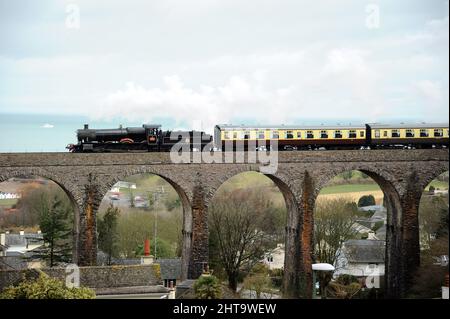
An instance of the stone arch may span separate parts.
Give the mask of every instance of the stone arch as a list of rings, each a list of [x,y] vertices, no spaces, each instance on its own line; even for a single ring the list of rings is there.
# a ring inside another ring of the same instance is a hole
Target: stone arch
[[[58,185],[62,189],[69,199],[74,210],[72,233],[73,240],[72,257],[72,261],[77,264],[78,262],[79,241],[80,223],[80,201],[76,199],[78,198],[76,189],[72,188],[61,176],[50,171],[43,169],[39,167],[27,167],[23,168],[10,170],[7,169],[2,171],[0,175],[0,183],[5,181],[11,178],[19,176],[35,176],[44,178],[50,180]]]
[[[298,255],[299,246],[298,245],[298,232],[297,223],[300,218],[298,204],[296,197],[292,190],[294,186],[292,181],[289,177],[289,173],[281,167],[273,174],[261,173],[258,165],[233,165],[222,174],[216,177],[211,187],[206,206],[208,205],[214,197],[221,186],[234,177],[238,175],[250,172],[256,172],[270,179],[277,187],[283,197],[287,212],[285,224],[285,249],[284,272],[282,288],[284,296],[291,296],[289,292],[293,290],[292,286],[297,282],[297,272],[299,261],[294,258]]]
[[[103,199],[108,191],[110,190],[115,183],[130,176],[142,174],[150,174],[158,176],[170,184],[176,191],[182,203],[183,217],[183,225],[182,230],[183,242],[181,262],[182,264],[181,275],[183,280],[187,279],[188,275],[192,244],[193,222],[192,205],[185,187],[182,187],[179,182],[175,181],[176,176],[172,176],[169,171],[159,170],[150,166],[141,166],[141,167],[129,169],[114,175],[114,176],[100,185],[100,194],[99,198]]]
[[[442,174],[449,171],[450,170],[447,162],[446,164],[443,163],[438,163],[441,165],[437,165],[433,166],[431,171],[427,172],[423,178],[421,180],[420,186],[419,186],[422,191],[423,192],[426,187],[435,179]]]
[[[357,170],[367,175],[375,181],[382,191],[384,196],[384,202],[387,212],[385,263],[385,286],[387,295],[391,297],[396,297],[400,296],[404,278],[404,268],[402,252],[402,242],[403,238],[402,229],[402,204],[401,197],[398,190],[399,181],[386,167],[382,168],[363,163],[350,163],[345,165],[333,166],[331,170],[322,171],[320,176],[315,178],[315,189],[313,197],[315,210],[315,203],[320,191],[331,179],[340,174],[348,171]]]

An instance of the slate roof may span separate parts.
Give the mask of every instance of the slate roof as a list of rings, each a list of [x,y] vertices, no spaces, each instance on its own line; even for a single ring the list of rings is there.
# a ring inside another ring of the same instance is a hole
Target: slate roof
[[[345,247],[345,254],[349,262],[358,263],[384,263],[385,259],[385,241],[379,240],[349,240],[344,243]]]
[[[43,235],[41,234],[26,234],[22,235],[18,234],[6,234],[5,238],[5,242],[6,246],[26,246],[28,241],[28,243],[42,243],[43,241]]]
[[[177,258],[178,259],[157,259],[156,263],[160,264],[161,279],[177,279],[181,278],[181,259]]]

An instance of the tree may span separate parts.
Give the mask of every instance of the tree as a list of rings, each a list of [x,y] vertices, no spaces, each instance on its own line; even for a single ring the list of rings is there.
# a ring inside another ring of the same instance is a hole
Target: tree
[[[439,235],[444,235],[442,234],[448,233],[448,207],[446,202],[445,197],[437,196],[428,196],[424,195],[420,203],[419,210],[419,220],[421,239],[421,243],[424,248],[429,248],[433,239]]]
[[[118,220],[120,213],[119,208],[113,206],[113,204],[110,204],[105,213],[103,217],[98,220],[98,224],[99,236],[98,234],[99,248],[107,254],[107,264],[111,266],[112,257],[118,257]]]
[[[342,246],[345,241],[355,238],[357,232],[353,227],[356,217],[356,211],[348,209],[353,206],[348,204],[344,198],[318,202],[315,213],[315,227],[314,231],[315,239],[315,243],[314,250],[317,262],[335,265],[340,255]],[[325,289],[331,279],[332,272],[319,272],[318,277],[322,294],[325,294]]]
[[[358,202],[358,207],[372,206],[377,204],[376,203],[374,196],[370,194],[371,195],[365,195],[360,198]]]
[[[264,230],[268,226],[265,220],[266,215],[265,212],[273,205],[262,192],[243,190],[231,192],[223,192],[210,207],[209,223],[211,240],[215,245],[216,252],[211,250],[219,264],[223,267],[227,275],[229,288],[236,292],[238,279],[241,268],[245,267],[249,269],[257,262],[262,259],[265,252],[270,248],[271,240],[271,235]]]
[[[39,212],[39,222],[40,228],[43,234],[43,238],[46,248],[37,254],[40,257],[49,262],[49,266],[52,267],[61,262],[69,262],[70,258],[71,248],[70,241],[67,240],[71,232],[71,228],[68,224],[68,220],[72,212],[72,208],[64,203],[58,194],[53,194],[50,199],[46,198],[46,194],[42,193],[42,197],[35,207]]]
[[[217,299],[221,298],[221,294],[222,294],[221,290],[220,283],[217,277],[210,275],[201,275],[196,281],[193,286],[195,293],[196,299]]]
[[[252,269],[250,275],[245,278],[243,285],[244,289],[255,292],[257,299],[260,299],[262,292],[270,290],[272,286],[271,283],[271,279],[269,276],[269,269],[263,264],[256,264]]]

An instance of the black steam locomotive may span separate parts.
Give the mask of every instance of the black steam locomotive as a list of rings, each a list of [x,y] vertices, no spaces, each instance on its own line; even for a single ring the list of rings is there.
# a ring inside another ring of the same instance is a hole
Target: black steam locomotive
[[[147,152],[169,151],[177,142],[180,147],[189,147],[190,150],[203,150],[208,144],[212,142],[212,136],[204,132],[196,131],[161,131],[161,125],[152,125],[145,124],[141,127],[128,127],[124,128],[121,126],[116,129],[90,129],[86,123],[83,129],[77,130],[77,134],[78,144],[70,144],[66,147],[71,152],[138,152],[149,151]]]

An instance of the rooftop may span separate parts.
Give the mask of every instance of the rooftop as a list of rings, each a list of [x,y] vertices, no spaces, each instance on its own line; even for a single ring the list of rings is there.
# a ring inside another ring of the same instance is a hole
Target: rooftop
[[[154,262],[160,264],[160,268],[161,276],[162,279],[177,279],[181,278],[181,259],[178,258],[174,259],[158,259]]]
[[[385,241],[379,240],[349,240],[344,243],[345,250],[345,254],[349,262],[358,263],[384,263],[385,257]]]

